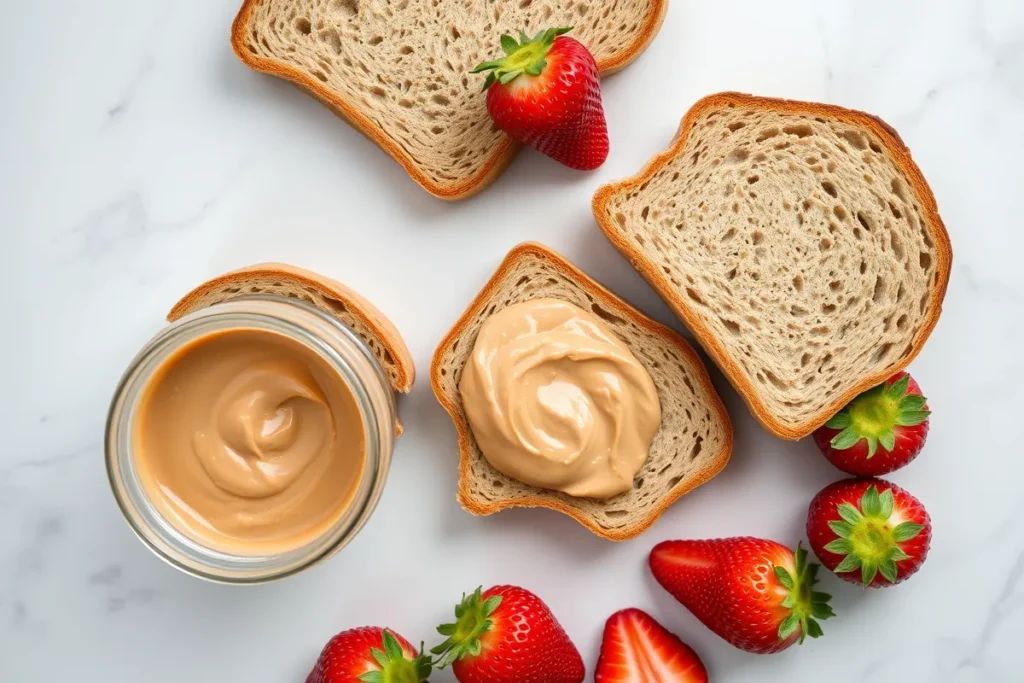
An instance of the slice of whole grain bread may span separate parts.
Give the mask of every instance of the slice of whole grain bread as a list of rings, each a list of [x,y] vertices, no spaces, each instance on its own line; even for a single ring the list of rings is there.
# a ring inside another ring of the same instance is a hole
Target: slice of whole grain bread
[[[896,131],[874,116],[833,106],[723,93],[700,100],[686,115],[670,148],[654,158],[639,176],[600,188],[593,200],[594,215],[605,234],[675,310],[744,398],[755,416],[775,435],[794,440],[810,434],[858,394],[906,367],[922,348],[939,316],[951,268],[951,247],[932,192]]]
[[[545,507],[568,514],[599,536],[612,540],[625,540],[641,534],[680,496],[712,478],[724,467],[731,454],[733,438],[731,422],[701,360],[680,334],[651,320],[583,273],[561,256],[539,244],[526,243],[513,248],[487,284],[437,348],[430,368],[433,392],[451,416],[458,431],[460,458],[459,501],[468,512],[486,516],[509,507]],[[635,477],[633,490],[608,500],[585,499],[528,486],[495,470],[480,453],[462,406],[458,383],[484,319],[512,304],[544,297],[563,299],[595,314],[623,341],[651,375],[657,388],[662,410],[662,424],[653,441],[648,459]]]
[[[169,312],[167,318],[172,322],[196,310],[231,299],[259,294],[271,294],[301,300],[338,319],[356,334],[366,344],[377,360],[395,391],[409,393],[415,379],[415,371],[411,354],[396,327],[373,305],[354,291],[337,281],[294,266],[278,263],[263,263],[235,270],[201,284],[183,297]]]
[[[235,20],[232,33],[233,50],[247,66],[293,81],[316,97],[384,149],[427,191],[446,200],[466,197],[488,185],[508,164],[520,147],[492,124],[487,112],[482,77],[468,74],[477,64],[501,55],[500,34],[533,33],[551,26],[574,26],[571,34],[591,50],[603,74],[617,70],[636,58],[655,36],[663,20],[668,0],[377,0],[246,0]]]

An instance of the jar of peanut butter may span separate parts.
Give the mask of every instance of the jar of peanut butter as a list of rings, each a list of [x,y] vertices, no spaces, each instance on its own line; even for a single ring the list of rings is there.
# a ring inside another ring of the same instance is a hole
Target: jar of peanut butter
[[[124,374],[111,404],[106,435],[106,465],[113,494],[131,528],[157,555],[175,567],[202,578],[229,583],[258,583],[291,575],[335,553],[356,535],[376,507],[384,486],[399,426],[395,404],[396,373],[407,388],[412,382],[412,364],[398,334],[377,310],[342,286],[297,269],[274,265],[245,269],[197,288],[172,311],[173,322],[145,345]],[[272,274],[253,287],[255,269]]]

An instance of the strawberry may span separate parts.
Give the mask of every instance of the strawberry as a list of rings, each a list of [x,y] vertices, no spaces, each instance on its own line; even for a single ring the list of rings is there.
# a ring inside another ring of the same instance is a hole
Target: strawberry
[[[513,138],[574,169],[591,170],[601,165],[607,157],[609,148],[607,128],[602,106],[597,66],[592,54],[578,41],[565,35],[569,28],[550,28],[531,38],[521,31],[519,43],[510,35],[500,36],[505,57],[478,65],[471,73],[489,71],[485,84],[488,111],[495,124]]]
[[[457,680],[463,683],[582,683],[585,671],[581,656],[545,603],[528,590],[513,586],[496,586],[482,593],[479,588],[455,607],[456,622],[438,627],[438,632],[448,637],[446,641],[431,651],[439,657],[441,668],[450,664]]]
[[[612,615],[606,623],[594,683],[707,683],[708,677],[705,667],[698,656],[693,650],[646,613],[638,609],[626,609]]]
[[[901,582],[917,571],[926,558],[930,544],[931,524],[926,510],[916,498],[904,490],[886,481],[870,478],[841,480],[825,488],[811,502],[807,520],[807,534],[814,553],[826,567],[845,580],[873,587],[886,586]]]
[[[666,541],[656,546],[650,554],[649,563],[656,580],[711,630],[736,647],[753,653],[766,654],[780,652],[808,636],[815,638],[823,634],[817,620],[835,616],[828,602],[831,596],[813,590],[818,565],[807,562],[807,552],[799,546],[795,554],[785,546],[772,541],[746,537],[693,541]]]
[[[408,641],[393,631],[376,627],[363,627],[342,632],[332,638],[322,651],[313,669],[306,679],[306,683],[420,683],[426,680],[432,668],[429,656],[418,655]]]
[[[812,434],[816,444],[826,458],[842,471],[859,476],[876,476],[889,473],[905,466],[920,454],[928,433],[930,410],[917,382],[906,371],[895,375],[885,382],[859,395],[822,427]]]

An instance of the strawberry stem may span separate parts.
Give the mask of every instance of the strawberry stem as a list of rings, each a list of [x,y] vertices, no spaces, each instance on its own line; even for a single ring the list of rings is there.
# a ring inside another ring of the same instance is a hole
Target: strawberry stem
[[[825,593],[814,591],[813,588],[817,581],[816,575],[819,567],[816,563],[807,563],[807,552],[799,543],[795,553],[795,570],[792,575],[785,567],[775,566],[773,570],[780,584],[789,591],[781,605],[791,611],[780,624],[778,634],[780,641],[785,641],[800,629],[799,642],[802,644],[807,636],[814,638],[820,637],[823,633],[817,619],[827,619],[835,615],[829,603],[831,596]]]
[[[547,64],[546,57],[557,37],[569,32],[572,28],[560,27],[541,31],[531,38],[521,31],[519,41],[507,34],[501,36],[501,46],[506,56],[502,58],[481,63],[473,69],[471,73],[489,72],[483,87],[485,91],[495,83],[508,84],[523,74],[536,77],[540,75]]]
[[[437,628],[438,633],[448,637],[443,643],[431,649],[432,654],[439,656],[433,663],[440,668],[445,668],[459,659],[479,655],[482,650],[481,637],[493,627],[494,623],[491,617],[502,601],[501,595],[493,595],[483,601],[480,586],[470,596],[463,595],[463,599],[455,608],[456,622],[443,624]]]
[[[433,664],[431,658],[423,652],[422,643],[420,653],[414,660],[407,659],[402,647],[393,634],[385,629],[382,639],[382,648],[371,648],[370,653],[380,668],[362,674],[357,678],[364,683],[423,683],[430,674]]]
[[[879,572],[889,583],[896,583],[898,576],[897,562],[910,558],[901,548],[900,544],[917,536],[924,527],[913,522],[903,522],[894,527],[889,523],[895,504],[892,489],[887,489],[880,494],[876,486],[871,486],[864,493],[860,501],[860,509],[848,503],[842,503],[837,506],[837,512],[841,519],[829,521],[829,527],[839,537],[823,547],[829,552],[843,556],[843,560],[833,571],[838,574],[860,570],[862,583],[870,585]]]
[[[886,451],[892,451],[895,446],[896,428],[914,426],[923,423],[931,413],[925,409],[926,398],[918,394],[908,394],[910,375],[906,373],[890,386],[885,382],[861,394],[825,424],[827,428],[839,430],[829,444],[837,450],[844,450],[852,447],[862,440],[866,440],[869,458],[874,457],[880,444]]]

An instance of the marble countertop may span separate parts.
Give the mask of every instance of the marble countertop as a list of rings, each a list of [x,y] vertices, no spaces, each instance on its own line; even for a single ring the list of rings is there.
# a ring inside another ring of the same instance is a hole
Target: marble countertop
[[[375,146],[294,87],[243,68],[226,41],[238,0],[8,2],[0,60],[0,217],[5,298],[0,353],[0,681],[301,682],[324,642],[337,630],[371,623],[391,626],[412,639],[428,638],[463,591],[500,582],[524,584],[546,598],[593,670],[604,618],[625,605],[646,608],[702,654],[716,682],[813,681],[1016,682],[1024,665],[1024,472],[1015,399],[1024,380],[1024,240],[1021,197],[1024,175],[1024,4],[1012,0],[672,1],[662,33],[638,62],[603,86],[613,151],[596,173],[578,174],[525,152],[493,187],[469,201],[448,205],[428,196]],[[434,346],[511,246],[526,239],[545,241],[660,321],[681,325],[600,234],[592,220],[589,201],[598,184],[633,173],[669,141],[687,107],[704,94],[725,89],[832,102],[877,113],[898,129],[934,188],[954,246],[954,266],[943,317],[913,369],[936,412],[926,452],[892,479],[926,503],[936,526],[931,555],[919,575],[892,590],[868,592],[825,576],[839,617],[824,624],[826,637],[776,656],[759,657],[732,650],[659,590],[644,568],[646,553],[655,542],[672,537],[759,535],[789,542],[799,541],[808,500],[838,476],[809,443],[774,440],[758,426],[719,373],[714,376],[737,426],[735,455],[723,475],[680,501],[642,538],[618,545],[600,541],[568,518],[548,511],[513,511],[477,520],[456,504],[455,432],[424,378]],[[122,370],[182,292],[210,275],[263,259],[293,262],[339,278],[375,302],[403,331],[420,370],[420,381],[400,406],[406,427],[381,506],[357,541],[327,563],[283,582],[248,589],[207,584],[167,567],[134,538],[111,498],[103,469],[101,439],[107,402]]]

